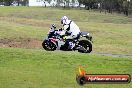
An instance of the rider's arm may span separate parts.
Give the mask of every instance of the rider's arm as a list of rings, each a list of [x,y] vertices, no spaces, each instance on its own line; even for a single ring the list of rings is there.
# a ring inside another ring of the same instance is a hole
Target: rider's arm
[[[66,31],[69,27],[69,25],[64,25],[63,29]]]
[[[69,26],[70,25],[64,25],[60,34],[61,35],[65,35],[68,30]]]

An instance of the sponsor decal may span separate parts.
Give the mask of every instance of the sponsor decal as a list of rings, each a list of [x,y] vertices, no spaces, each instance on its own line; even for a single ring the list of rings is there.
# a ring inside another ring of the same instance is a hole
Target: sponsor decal
[[[86,74],[86,72],[83,67],[82,69],[82,66],[80,66],[78,72],[76,76],[76,80],[78,84],[83,85],[84,84],[88,84],[93,83],[91,84],[104,83],[108,83],[106,84],[114,83],[112,84],[123,83],[123,84],[126,83],[124,84],[129,83],[131,82],[131,76],[128,74]]]

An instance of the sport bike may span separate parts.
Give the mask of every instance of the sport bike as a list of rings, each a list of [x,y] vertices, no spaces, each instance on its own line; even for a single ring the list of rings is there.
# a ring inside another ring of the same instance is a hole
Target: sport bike
[[[78,52],[85,53],[90,53],[92,50],[92,35],[91,37],[90,33],[86,32],[81,32],[77,38],[69,40],[69,44],[73,45],[72,46],[72,48],[70,47],[69,49],[69,45],[65,44],[65,40],[62,38],[66,36],[65,35],[61,35],[61,34],[63,30],[61,29],[56,30],[56,26],[54,25],[52,25],[47,35],[47,36],[42,43],[43,48],[47,51],[63,50],[64,51],[73,51],[77,50]]]

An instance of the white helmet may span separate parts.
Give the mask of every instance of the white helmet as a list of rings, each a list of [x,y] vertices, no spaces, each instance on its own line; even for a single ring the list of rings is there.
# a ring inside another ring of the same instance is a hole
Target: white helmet
[[[61,19],[61,24],[64,24],[62,25],[67,24],[68,20],[69,19],[65,16],[64,15]]]

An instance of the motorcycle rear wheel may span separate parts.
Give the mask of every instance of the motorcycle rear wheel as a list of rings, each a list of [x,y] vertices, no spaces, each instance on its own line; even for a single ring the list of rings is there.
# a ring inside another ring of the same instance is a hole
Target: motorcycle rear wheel
[[[83,48],[85,49],[81,50],[83,49],[78,49],[78,52],[85,53],[90,53],[92,50],[92,46],[91,42],[90,42],[86,40],[81,40],[80,42],[79,40],[79,45]]]

